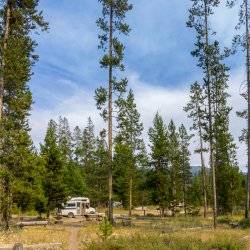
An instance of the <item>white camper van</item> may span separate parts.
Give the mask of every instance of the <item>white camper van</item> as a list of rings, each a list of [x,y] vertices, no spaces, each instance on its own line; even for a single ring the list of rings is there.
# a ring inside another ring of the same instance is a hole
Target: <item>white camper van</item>
[[[90,202],[89,198],[83,197],[74,197],[76,198],[72,198],[64,204],[63,203],[63,207],[61,210],[61,215],[63,216],[67,216],[70,218],[72,218],[78,216],[83,216],[89,214],[95,214],[96,212],[96,210],[94,208],[90,207]]]

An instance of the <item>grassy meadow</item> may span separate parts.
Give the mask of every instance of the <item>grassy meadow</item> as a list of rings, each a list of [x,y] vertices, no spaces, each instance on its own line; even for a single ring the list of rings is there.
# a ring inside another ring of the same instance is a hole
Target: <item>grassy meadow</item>
[[[212,216],[205,219],[201,216],[190,217],[182,215],[174,217],[161,218],[156,216],[142,216],[139,211],[135,211],[130,226],[124,226],[120,220],[112,227],[112,234],[104,240],[100,236],[100,223],[96,221],[84,221],[80,218],[70,219],[64,217],[62,225],[56,225],[52,224],[45,227],[26,227],[22,229],[14,228],[8,232],[0,231],[0,245],[19,243],[27,244],[54,243],[63,243],[63,249],[75,250],[79,249],[94,250],[111,250],[116,249],[127,250],[131,249],[142,250],[164,250],[162,249],[171,250],[197,250],[202,249],[206,250],[227,249],[232,250],[243,249],[250,249],[250,227],[246,222],[240,223],[241,227],[233,228],[229,224],[233,222],[236,223],[241,220],[242,215],[228,216],[219,217],[219,222],[217,230],[212,229]],[[127,214],[127,211],[120,209],[116,209],[115,214]]]

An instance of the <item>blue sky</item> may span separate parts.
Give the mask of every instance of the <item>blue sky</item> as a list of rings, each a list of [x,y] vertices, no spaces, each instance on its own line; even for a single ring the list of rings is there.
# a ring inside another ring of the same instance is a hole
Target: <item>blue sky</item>
[[[87,117],[91,116],[96,125],[96,131],[105,126],[99,116],[93,98],[94,90],[99,86],[105,84],[107,77],[107,73],[99,67],[99,59],[102,53],[97,49],[98,43],[98,31],[95,21],[101,14],[101,7],[97,0],[41,0],[39,9],[43,10],[45,18],[50,24],[50,31],[36,36],[39,45],[37,49],[40,59],[34,68],[34,74],[30,84],[34,97],[34,104],[30,120],[32,129],[32,137],[37,145],[42,140],[47,123],[50,118],[56,119],[60,115],[67,116],[73,126],[78,125],[82,127],[86,124]],[[168,1],[164,0],[131,0],[134,6],[133,10],[128,15],[127,20],[133,30],[129,36],[123,39],[126,49],[125,58],[126,70],[125,74],[129,77],[129,84],[135,91],[137,104],[142,116],[145,129],[144,138],[157,109],[168,123],[172,117],[179,124],[190,125],[182,109],[188,99],[188,88],[191,83],[200,79],[199,71],[196,66],[196,60],[190,55],[195,39],[195,33],[186,27],[186,22],[191,1],[175,0]],[[232,96],[230,103],[234,108],[231,129],[237,141],[244,122],[234,115],[235,111],[244,107],[244,103],[239,96],[241,85],[244,81],[244,61],[241,54],[230,58],[227,62],[231,69],[230,87],[229,91]],[[210,20],[212,27],[218,31],[217,37],[222,45],[229,46],[234,32],[233,28],[237,21],[237,9],[229,10],[223,7],[216,10],[214,17]],[[245,164],[244,147],[238,143],[239,148],[238,152],[241,166]],[[198,156],[192,155],[192,164],[199,164]],[[197,146],[195,139],[192,144],[192,150]]]

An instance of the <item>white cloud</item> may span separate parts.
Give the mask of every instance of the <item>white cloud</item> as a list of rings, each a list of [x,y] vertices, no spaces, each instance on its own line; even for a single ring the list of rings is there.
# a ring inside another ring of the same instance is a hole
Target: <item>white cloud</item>
[[[189,128],[191,123],[188,119],[183,109],[188,100],[189,93],[189,89],[185,88],[169,88],[160,86],[156,84],[143,82],[136,73],[130,73],[129,79],[130,85],[134,89],[136,102],[144,125],[144,137],[146,142],[148,142],[147,136],[147,132],[152,123],[154,116],[157,111],[162,115],[166,123],[169,123],[170,119],[172,119],[179,125],[182,123]],[[68,118],[72,127],[77,126],[84,127],[89,116],[91,117],[96,126],[96,133],[105,126],[105,125],[100,117],[97,109],[96,109],[92,91],[87,91],[80,88],[75,84],[71,82],[65,83],[70,87],[73,94],[69,97],[64,97],[60,96],[56,106],[52,109],[40,108],[35,108],[32,113],[30,121],[31,120],[32,136],[36,145],[42,142],[48,121],[52,118],[56,120],[60,116],[64,116]],[[238,157],[240,166],[244,166],[246,162],[245,151],[244,145],[238,143],[238,138],[246,122],[235,116],[237,115],[234,113],[238,110],[242,110],[245,105],[244,100],[239,96],[240,88],[244,78],[244,72],[240,70],[241,71],[234,72],[230,82],[229,92],[231,95],[230,104],[233,108],[231,116],[231,130],[238,147]],[[196,154],[192,154],[191,160],[193,165],[199,165],[200,163],[199,156]],[[194,139],[191,146],[191,151],[193,152],[197,145],[197,141]]]

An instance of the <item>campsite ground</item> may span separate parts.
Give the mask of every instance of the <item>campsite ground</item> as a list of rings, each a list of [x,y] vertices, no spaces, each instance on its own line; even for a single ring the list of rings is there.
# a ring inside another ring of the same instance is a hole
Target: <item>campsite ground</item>
[[[63,225],[51,225],[44,227],[26,227],[22,229],[16,228],[7,233],[3,232],[0,233],[0,245],[18,243],[28,244],[51,243],[63,243],[63,249],[75,250],[80,249],[131,249],[131,246],[134,246],[136,250],[149,249],[178,249],[178,244],[184,244],[185,248],[181,248],[182,245],[179,245],[179,249],[200,249],[203,242],[209,242],[210,246],[214,242],[225,242],[222,244],[228,244],[234,246],[230,248],[206,248],[209,249],[250,249],[250,229],[233,229],[226,223],[220,223],[216,232],[212,228],[212,217],[205,219],[200,216],[194,217],[187,217],[183,216],[163,218],[153,217],[153,210],[150,216],[143,217],[139,216],[138,211],[134,211],[135,216],[132,220],[132,225],[128,227],[124,227],[119,223],[113,227],[113,235],[103,243],[99,235],[99,224],[95,221],[84,221],[78,218],[73,219],[63,218]],[[126,214],[125,210],[116,210],[115,213]],[[231,220],[239,220],[241,216],[231,217]],[[220,222],[227,221],[223,217]],[[173,245],[177,248],[171,247]]]

